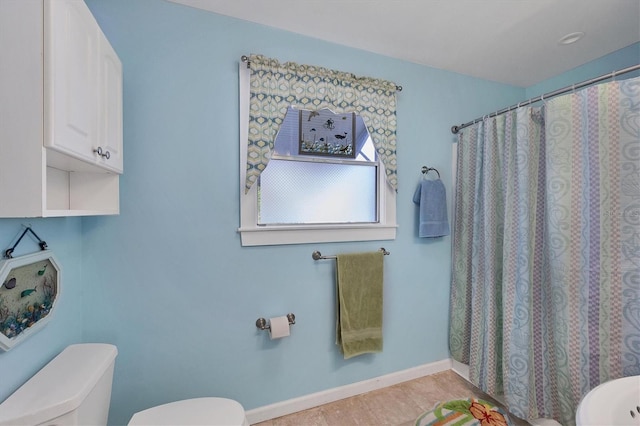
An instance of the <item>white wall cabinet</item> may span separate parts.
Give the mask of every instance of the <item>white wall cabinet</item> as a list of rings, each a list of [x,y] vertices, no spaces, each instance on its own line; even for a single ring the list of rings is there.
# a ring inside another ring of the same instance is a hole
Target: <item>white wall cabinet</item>
[[[119,214],[119,176],[123,170],[122,113],[122,65],[83,0],[0,0],[0,134],[0,217],[38,217]]]

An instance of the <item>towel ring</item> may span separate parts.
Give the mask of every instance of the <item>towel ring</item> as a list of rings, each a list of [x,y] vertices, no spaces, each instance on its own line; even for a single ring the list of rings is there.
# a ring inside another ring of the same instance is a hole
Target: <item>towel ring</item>
[[[438,177],[439,178],[440,178],[440,174],[438,170],[436,168],[432,168],[425,166],[422,167],[422,172],[425,177],[427,175],[429,171],[434,171],[437,173]]]

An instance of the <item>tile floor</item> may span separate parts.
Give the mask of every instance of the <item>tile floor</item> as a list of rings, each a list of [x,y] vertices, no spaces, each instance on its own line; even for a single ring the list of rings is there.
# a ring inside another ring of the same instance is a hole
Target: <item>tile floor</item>
[[[359,395],[289,415],[255,424],[254,426],[367,426],[408,426],[414,425],[416,418],[424,412],[432,409],[437,402],[460,398],[477,397],[496,404],[498,403],[451,370],[402,383],[389,387]],[[523,420],[510,416],[514,426],[523,426],[529,424]]]

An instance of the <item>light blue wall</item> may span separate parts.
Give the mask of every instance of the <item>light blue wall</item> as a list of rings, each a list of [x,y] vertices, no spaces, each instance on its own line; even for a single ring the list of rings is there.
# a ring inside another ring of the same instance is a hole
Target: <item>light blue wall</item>
[[[87,0],[89,5],[124,64],[124,92],[125,172],[121,181],[121,213],[119,217],[83,219],[83,267],[94,274],[85,287],[87,301],[84,332],[86,341],[111,341],[119,347],[110,422],[125,423],[133,412],[168,401],[204,395],[217,395],[236,399],[249,409],[448,358],[447,334],[450,255],[450,238],[429,241],[416,238],[417,206],[411,201],[423,165],[439,168],[450,190],[451,125],[523,98],[524,90],[416,65],[157,0]],[[242,248],[239,237],[238,63],[242,54],[259,53],[286,61],[313,64],[394,81],[405,87],[398,97],[398,236],[395,241]],[[327,254],[378,249],[382,245],[392,253],[385,260],[384,353],[343,360],[335,345],[334,262],[314,262],[310,256],[315,249]],[[254,326],[257,318],[283,315],[292,311],[298,318],[291,337],[273,342]]]
[[[447,337],[450,254],[450,238],[432,241],[416,238],[417,209],[411,199],[423,165],[439,168],[451,197],[451,126],[523,100],[530,91],[421,66],[157,0],[86,0],[122,61],[124,68],[125,173],[121,179],[121,215],[110,217],[29,220],[38,234],[48,242],[64,266],[64,292],[54,320],[36,336],[0,357],[0,401],[69,343],[84,341],[112,342],[118,347],[110,424],[125,424],[134,412],[167,401],[206,395],[224,396],[236,399],[249,409],[448,358]],[[405,88],[398,96],[398,237],[395,241],[242,248],[239,241],[238,64],[241,54],[260,53],[285,61],[313,64],[395,81]],[[385,260],[385,352],[344,361],[334,344],[334,266],[332,261],[314,262],[310,255],[315,249],[327,254],[376,249],[382,245],[392,253]],[[256,318],[276,316],[294,312],[297,318],[291,337],[273,342],[254,326]],[[1,219],[0,232],[6,247],[10,245],[24,221]]]
[[[547,93],[585,81],[629,67],[640,64],[640,43],[636,43],[631,45],[591,62],[527,88],[526,93],[526,98],[532,98]],[[636,71],[619,77],[620,79],[624,79],[640,75],[640,72]]]

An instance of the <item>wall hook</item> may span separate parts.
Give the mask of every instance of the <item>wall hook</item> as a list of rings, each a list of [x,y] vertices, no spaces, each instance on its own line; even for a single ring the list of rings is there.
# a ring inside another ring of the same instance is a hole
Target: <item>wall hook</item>
[[[46,242],[40,239],[36,233],[30,228],[32,227],[27,226],[14,245],[10,248],[5,250],[4,254],[6,258],[11,259],[13,252],[27,232],[30,232],[38,241],[39,246],[42,251],[47,250],[48,247]]]

